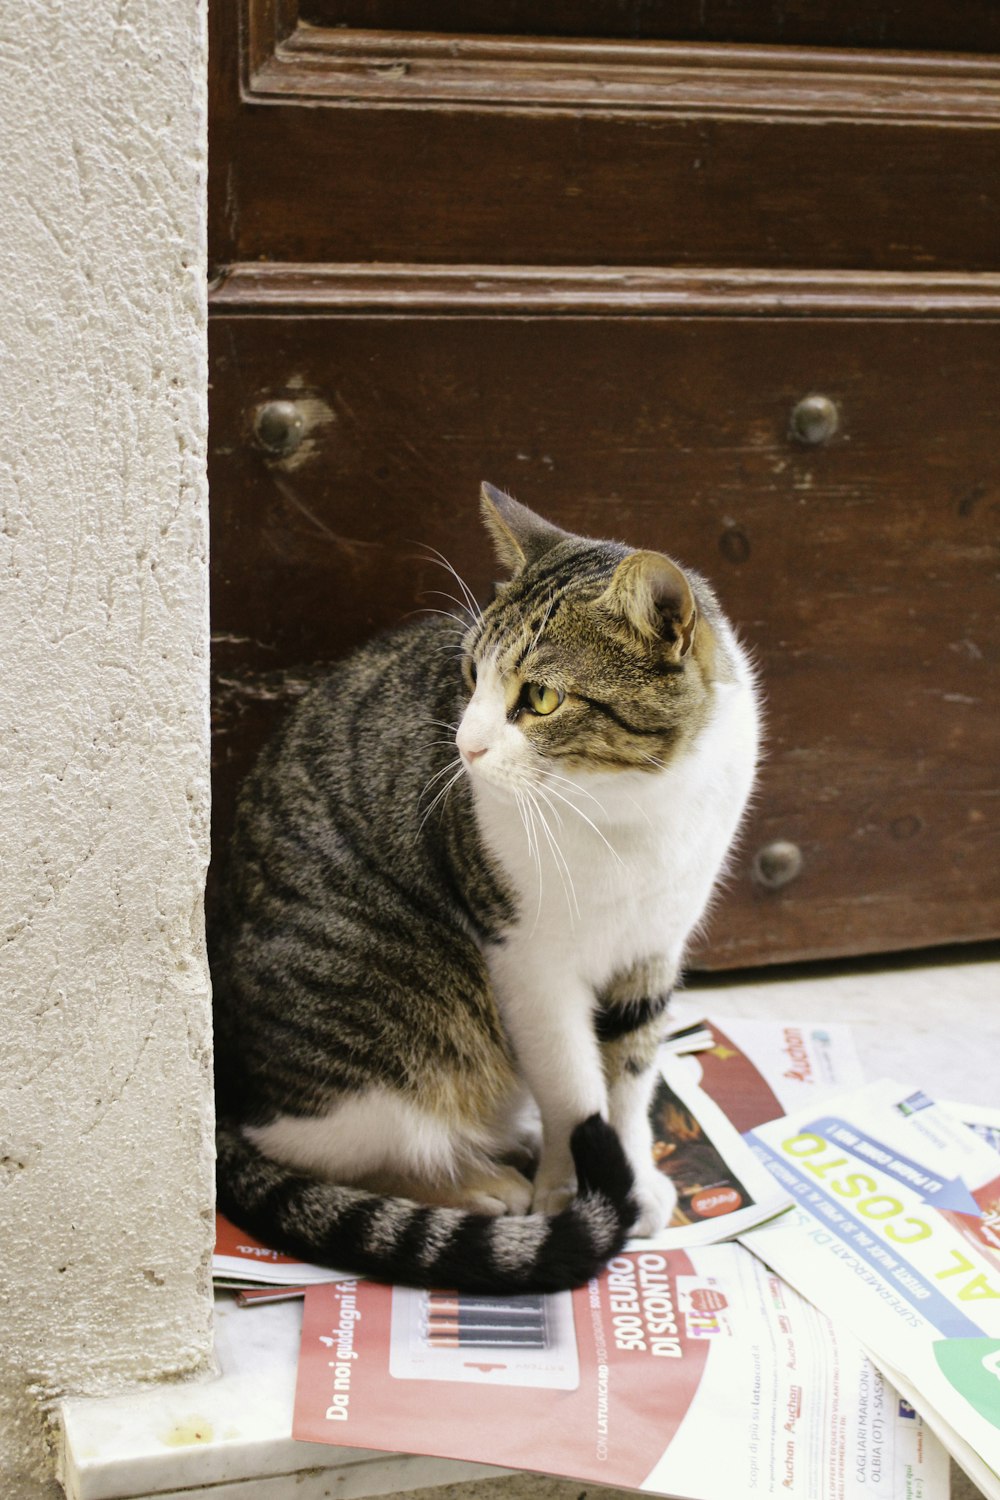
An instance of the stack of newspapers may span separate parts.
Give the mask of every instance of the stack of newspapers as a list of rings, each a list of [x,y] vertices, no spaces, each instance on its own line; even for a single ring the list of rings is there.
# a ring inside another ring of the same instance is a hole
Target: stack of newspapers
[[[576,1292],[504,1298],[386,1286],[289,1262],[221,1222],[216,1280],[241,1283],[241,1300],[304,1294],[305,1308],[293,1432],[305,1441],[451,1457],[698,1500],[781,1495],[796,1500],[947,1500],[950,1452],[990,1499],[1000,1500],[1000,1111],[938,1103],[910,1084],[863,1083],[847,1026],[707,1019],[667,1038],[651,1112],[656,1162],[678,1189],[673,1223],[653,1240],[632,1240],[601,1276]]]
[[[752,1130],[747,1138],[758,1158],[793,1198],[794,1206],[774,1222],[745,1234],[742,1243],[864,1346],[879,1371],[907,1399],[990,1500],[1000,1498],[1000,1111],[936,1102],[918,1089],[884,1080],[828,1100],[821,1110],[805,1109]]]

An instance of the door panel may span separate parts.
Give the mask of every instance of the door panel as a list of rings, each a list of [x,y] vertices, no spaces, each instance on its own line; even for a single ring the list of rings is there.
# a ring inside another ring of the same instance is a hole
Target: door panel
[[[990,0],[955,0],[945,9],[935,0],[912,0],[904,6],[894,0],[845,0],[833,7],[788,0],[676,0],[652,6],[645,0],[482,0],[328,0],[302,0],[301,19],[313,26],[390,30],[548,37],[598,37],[616,39],[710,40],[724,42],[765,43],[987,52],[1000,50],[1000,17]]]
[[[883,55],[782,46],[748,48],[699,42],[344,30],[324,10],[300,11],[290,0],[218,0],[213,6],[211,240],[217,265],[252,261],[756,267],[993,270],[1000,233],[1000,65],[995,58]]]
[[[423,547],[437,547],[484,598],[494,569],[475,511],[479,481],[487,477],[568,528],[664,549],[710,576],[758,662],[767,700],[768,744],[758,799],[730,884],[698,954],[701,964],[723,966],[953,941],[1000,933],[995,726],[1000,705],[997,540],[1000,503],[992,441],[999,362],[996,315],[979,320],[834,318],[650,316],[606,306],[604,316],[488,316],[458,294],[439,315],[316,312],[277,318],[235,298],[212,319],[213,572],[218,830],[227,826],[233,784],[274,715],[324,663],[377,630],[426,607],[453,607],[435,593],[450,582]],[[267,453],[252,436],[256,411],[274,398],[298,404],[306,436],[289,458]],[[802,397],[820,392],[835,403],[840,425],[828,441],[812,446],[793,436],[792,413]],[[802,871],[774,889],[754,858],[777,841],[798,847]]]

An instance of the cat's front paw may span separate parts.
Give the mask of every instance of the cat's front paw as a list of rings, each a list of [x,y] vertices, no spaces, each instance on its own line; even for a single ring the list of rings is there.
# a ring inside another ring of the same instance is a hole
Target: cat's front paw
[[[661,1172],[654,1170],[637,1174],[633,1195],[639,1207],[639,1213],[630,1233],[636,1237],[650,1237],[656,1235],[670,1223],[677,1200],[677,1193],[673,1182]]]
[[[542,1147],[541,1127],[539,1121],[528,1121],[523,1123],[513,1135],[509,1144],[503,1155],[503,1160],[531,1178],[535,1175],[541,1155]]]
[[[512,1166],[499,1164],[494,1171],[477,1177],[467,1184],[463,1205],[477,1212],[493,1216],[520,1215],[527,1213],[532,1203],[533,1193],[532,1183],[519,1171]]]
[[[569,1150],[543,1147],[542,1155],[534,1181],[532,1212],[549,1215],[559,1214],[577,1194],[577,1184],[574,1164]]]
[[[536,1182],[531,1205],[532,1212],[551,1216],[560,1213],[576,1195],[577,1187],[574,1180],[545,1185]]]

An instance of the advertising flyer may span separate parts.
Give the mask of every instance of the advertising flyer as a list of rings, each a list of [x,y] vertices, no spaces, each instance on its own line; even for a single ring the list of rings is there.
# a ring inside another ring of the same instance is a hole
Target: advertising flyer
[[[756,1157],[720,1106],[699,1086],[696,1072],[679,1065],[689,1060],[665,1058],[649,1112],[653,1129],[653,1155],[659,1171],[670,1178],[678,1192],[672,1220],[656,1237],[629,1240],[628,1249],[672,1249],[729,1239],[786,1209],[792,1201]]]
[[[684,1077],[719,1107],[739,1133],[828,1096],[861,1085],[864,1080],[850,1027],[845,1024],[731,1018],[723,1022],[707,1018],[700,1027],[711,1036],[711,1044],[689,1055],[664,1058],[663,1074],[674,1087]]]
[[[1000,1497],[1000,1222],[1000,1156],[985,1138],[918,1090],[885,1080],[751,1130],[747,1140],[797,1204],[787,1215],[743,1237],[743,1243],[833,1319],[861,1339],[883,1369],[904,1372],[906,1386],[926,1418],[987,1493]]]
[[[628,1252],[615,1258],[603,1275],[572,1294],[489,1299],[347,1281],[307,1289],[293,1433],[302,1440],[467,1459],[698,1500],[729,1500],[733,1496],[786,1496],[793,1500],[854,1500],[875,1495],[911,1500],[944,1500],[948,1493],[947,1458],[916,1412],[883,1380],[852,1336],[844,1333],[739,1245],[723,1244],[681,1250]]]
[[[860,1082],[860,1068],[848,1026],[834,1025],[824,1027],[767,1021],[729,1021],[726,1029],[710,1018],[684,1029],[678,1036],[698,1041],[698,1051],[686,1053],[669,1038],[660,1053],[660,1079],[650,1109],[656,1164],[673,1182],[679,1196],[671,1223],[652,1240],[631,1240],[626,1249],[672,1249],[733,1238],[787,1208],[792,1201],[745,1143],[742,1132],[811,1099],[815,1102]]]

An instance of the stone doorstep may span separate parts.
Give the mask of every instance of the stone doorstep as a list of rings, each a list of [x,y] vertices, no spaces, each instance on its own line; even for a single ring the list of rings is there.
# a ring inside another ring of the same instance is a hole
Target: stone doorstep
[[[302,1306],[297,1300],[241,1310],[230,1295],[218,1294],[215,1312],[216,1350],[219,1375],[203,1382],[159,1386],[112,1396],[68,1399],[61,1406],[62,1444],[60,1475],[70,1500],[167,1500],[180,1493],[188,1500],[203,1494],[230,1500],[283,1500],[294,1492],[295,1500],[332,1496],[347,1500],[439,1485],[507,1472],[477,1464],[296,1442],[290,1434]]]

